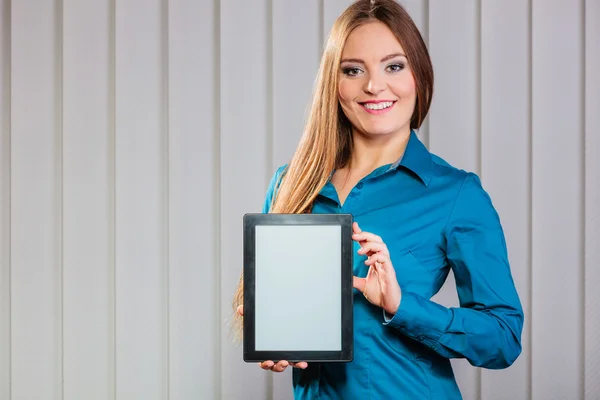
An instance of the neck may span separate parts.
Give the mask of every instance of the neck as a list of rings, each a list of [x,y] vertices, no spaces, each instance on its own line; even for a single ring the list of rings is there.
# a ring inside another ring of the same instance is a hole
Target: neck
[[[353,148],[351,158],[348,167],[353,170],[370,171],[387,164],[391,164],[395,162],[403,155],[410,137],[410,128],[397,133],[388,135],[366,135],[354,129],[353,130]]]

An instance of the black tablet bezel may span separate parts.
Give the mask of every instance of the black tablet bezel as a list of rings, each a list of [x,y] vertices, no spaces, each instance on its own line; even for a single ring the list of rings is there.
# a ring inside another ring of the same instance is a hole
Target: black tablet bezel
[[[276,362],[280,360],[316,362],[349,362],[353,360],[353,255],[352,228],[353,218],[351,214],[245,214],[243,220],[244,264],[243,268],[244,278],[243,359],[247,362],[259,362],[271,360]],[[342,347],[340,351],[288,351],[284,349],[277,351],[256,351],[255,346],[255,229],[257,225],[337,225],[341,227],[341,293],[342,297],[341,305]]]

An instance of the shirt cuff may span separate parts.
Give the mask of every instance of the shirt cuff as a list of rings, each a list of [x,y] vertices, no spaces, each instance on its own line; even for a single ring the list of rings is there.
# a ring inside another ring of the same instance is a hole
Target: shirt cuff
[[[395,315],[391,316],[384,311],[384,325],[398,329],[406,335],[422,342],[436,342],[445,331],[451,322],[452,314],[452,310],[411,292],[403,292],[400,305]],[[434,343],[429,344],[434,345]]]
[[[391,321],[394,316],[394,315],[388,313],[384,310],[381,311],[383,311],[383,315],[384,319],[386,325]]]

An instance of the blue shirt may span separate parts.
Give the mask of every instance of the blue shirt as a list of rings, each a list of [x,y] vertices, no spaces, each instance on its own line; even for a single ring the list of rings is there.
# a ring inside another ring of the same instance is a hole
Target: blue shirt
[[[312,213],[351,213],[363,230],[379,235],[388,247],[402,293],[401,302],[397,313],[389,320],[381,309],[367,302],[359,291],[354,290],[354,360],[349,363],[309,363],[307,370],[293,369],[293,387],[295,399],[446,399],[461,399],[449,358],[466,358],[472,365],[492,369],[507,368],[521,353],[521,335],[524,316],[511,274],[505,239],[499,218],[477,175],[456,169],[428,151],[412,131],[405,152],[398,162],[378,168],[356,184],[342,206],[330,181],[323,187],[313,206]],[[439,291],[451,268],[454,272],[460,307],[447,308],[429,299]],[[365,277],[369,268],[364,263],[366,257],[354,253],[354,276]],[[269,187],[263,212],[268,212],[277,180],[285,166],[275,173]],[[358,243],[354,242],[354,251],[359,249]]]

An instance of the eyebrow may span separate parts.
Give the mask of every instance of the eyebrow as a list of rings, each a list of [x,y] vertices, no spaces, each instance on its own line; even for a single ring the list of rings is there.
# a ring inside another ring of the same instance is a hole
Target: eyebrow
[[[384,62],[399,56],[406,58],[406,56],[402,53],[394,53],[386,56],[382,59],[381,58],[381,62]],[[364,61],[360,59],[354,58],[350,58],[348,59],[342,59],[340,63],[348,62],[359,63],[364,64]]]

